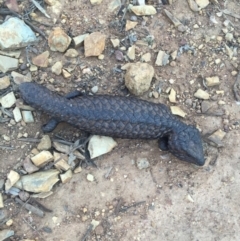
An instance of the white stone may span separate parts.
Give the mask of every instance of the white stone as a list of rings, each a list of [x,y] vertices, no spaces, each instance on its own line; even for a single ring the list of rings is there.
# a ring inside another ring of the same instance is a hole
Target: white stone
[[[34,119],[31,111],[22,111],[22,116],[25,123],[30,123],[34,122]]]
[[[18,122],[22,120],[22,117],[20,109],[17,107],[15,107],[13,111],[14,118],[16,122]]]
[[[15,104],[16,100],[15,96],[13,92],[11,92],[9,93],[1,98],[0,97],[0,102],[2,106],[2,107],[6,108],[10,108],[11,107]]]
[[[114,138],[103,136],[93,135],[90,140],[88,146],[88,151],[89,149],[91,159],[92,159],[96,157],[100,156],[109,152],[115,147],[117,146],[117,143],[112,139]]]
[[[1,55],[0,56],[0,71],[4,73],[6,73],[6,72],[14,70],[18,68],[18,63],[19,63],[18,59],[13,58]]]

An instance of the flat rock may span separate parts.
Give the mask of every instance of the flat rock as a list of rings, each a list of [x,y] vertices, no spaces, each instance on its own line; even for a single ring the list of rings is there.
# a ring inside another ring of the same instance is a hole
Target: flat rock
[[[14,235],[14,231],[9,229],[3,229],[5,230],[1,230],[0,233],[0,240],[4,240],[2,241],[6,240],[8,240],[6,239]]]
[[[32,81],[32,77],[30,71],[27,75],[23,75],[17,72],[13,71],[12,70],[11,75],[12,76],[14,83],[18,84],[16,85],[21,85],[19,84],[26,82],[30,82]]]
[[[48,44],[51,50],[54,51],[65,52],[68,47],[69,46],[71,42],[71,38],[59,27],[56,27],[50,34],[48,38]]]
[[[38,150],[47,150],[51,148],[51,140],[49,136],[50,135],[43,135],[43,136],[40,142],[37,147]]]
[[[34,121],[34,119],[31,111],[24,110],[23,112],[22,110],[22,116],[25,123],[33,123]]]
[[[39,169],[38,167],[34,165],[29,157],[26,157],[23,162],[23,166],[26,171],[30,174],[38,171]]]
[[[52,73],[57,74],[55,75],[60,75],[62,73],[62,69],[63,65],[61,61],[57,61],[51,68]]]
[[[25,191],[37,193],[42,192],[50,192],[54,184],[58,182],[59,180],[58,176],[59,172],[58,170],[47,170],[49,171],[44,171],[31,174],[22,176],[19,181],[15,184],[15,187],[25,190]]]
[[[212,77],[207,77],[206,80],[206,84],[208,87],[215,86],[220,84],[219,77],[218,76],[214,76]]]
[[[151,60],[151,53],[145,53],[147,54],[143,54],[141,57],[141,61],[144,62],[150,62]]]
[[[155,64],[157,66],[164,66],[168,64],[169,62],[169,58],[170,56],[166,53],[165,52],[160,50],[158,53],[157,58]]]
[[[145,169],[149,167],[150,165],[148,160],[146,159],[148,158],[138,158],[136,164],[138,168],[138,169],[142,170],[140,169]]]
[[[65,174],[60,174],[60,176],[62,183],[68,183],[66,182],[70,181],[70,179],[71,179],[73,174],[71,169],[69,169],[69,170],[64,173]]]
[[[37,56],[32,59],[32,63],[37,66],[40,67],[44,68],[48,67],[49,61],[49,51],[46,51]]]
[[[14,70],[18,68],[18,63],[19,63],[18,59],[13,58],[1,55],[0,56],[0,71],[4,73],[6,73],[6,72]]]
[[[36,36],[29,26],[24,23],[24,21],[20,20],[21,19],[15,17],[11,17],[6,21],[2,24],[0,26],[0,49],[4,50],[9,49],[13,50],[14,49],[18,49],[24,47],[25,47],[36,40]]]
[[[127,20],[126,22],[125,31],[127,31],[134,28],[138,23],[138,22]]]
[[[148,90],[149,90],[152,79],[154,75],[154,68],[150,65],[146,63],[142,63],[138,62],[139,63],[133,63],[128,66],[127,71],[125,75],[125,84],[129,91],[135,95],[139,96],[146,92]]]
[[[136,14],[137,16],[152,15],[153,15],[157,13],[156,9],[153,6],[149,5],[143,5],[139,6],[133,6],[131,7],[131,11],[135,12],[133,13]]]
[[[20,179],[20,175],[16,172],[12,170],[11,170],[7,177],[7,180],[5,184],[5,190],[7,191]]]
[[[115,147],[117,146],[117,142],[114,141],[113,138],[104,136],[93,135],[90,140],[88,146],[88,151],[89,149],[91,159],[95,158],[96,157],[100,156],[109,152]]]
[[[68,51],[64,54],[65,57],[74,58],[78,56],[79,54],[77,50],[72,48],[70,49],[66,50]]]
[[[95,32],[85,37],[84,41],[85,57],[95,56],[99,56],[103,51],[105,47],[105,45],[106,35],[103,34],[99,32]]]
[[[6,108],[10,108],[11,107],[15,104],[16,100],[15,96],[13,92],[9,92],[8,94],[0,98],[0,102],[2,106],[2,107]]]
[[[47,163],[52,161],[53,159],[53,158],[52,154],[48,151],[42,151],[36,155],[35,156],[31,158],[32,162],[38,167],[44,166]]]
[[[58,151],[62,153],[69,154],[70,150],[70,147],[67,145],[56,142],[53,142],[53,147]]]
[[[67,162],[67,156],[56,152],[53,153],[54,158],[54,162],[57,162],[53,165],[58,169],[61,170],[66,171],[70,169],[70,165]],[[64,158],[64,157],[66,157],[66,161]],[[62,155],[63,157],[60,156]]]
[[[114,48],[115,48],[119,47],[120,43],[120,40],[118,39],[111,39],[111,42]]]
[[[195,92],[194,96],[197,98],[206,100],[210,98],[209,94],[205,91],[201,89],[198,89],[197,92]]]
[[[84,41],[84,39],[88,36],[90,35],[88,34],[82,34],[84,35],[80,35],[73,38],[73,40],[75,48],[79,47],[79,46],[83,45]]]
[[[20,111],[19,107],[15,107],[13,111],[14,119],[16,122],[20,122],[22,119],[21,111]]]
[[[177,115],[183,117],[187,116],[186,115],[186,114],[180,107],[176,106],[171,106],[170,108],[173,115]]]
[[[1,78],[0,79],[0,90],[6,89],[6,88],[10,86],[10,80],[9,76],[5,76]]]

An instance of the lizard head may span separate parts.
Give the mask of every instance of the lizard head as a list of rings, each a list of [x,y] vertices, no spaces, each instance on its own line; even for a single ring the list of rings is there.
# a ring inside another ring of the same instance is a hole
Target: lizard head
[[[203,166],[205,162],[204,158],[202,142],[200,133],[196,127],[190,125],[186,125],[186,127],[185,128],[181,128],[179,131],[170,133],[168,137],[163,137],[165,138],[160,139],[159,144],[160,149],[164,150],[168,150],[175,156],[181,160],[200,166]]]

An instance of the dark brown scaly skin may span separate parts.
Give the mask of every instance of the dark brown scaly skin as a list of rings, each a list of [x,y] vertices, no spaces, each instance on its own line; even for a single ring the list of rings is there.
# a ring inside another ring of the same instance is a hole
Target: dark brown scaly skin
[[[187,125],[171,114],[167,107],[162,104],[157,104],[130,97],[110,96],[105,95],[99,96],[82,96],[76,99],[68,99],[57,94],[40,85],[33,83],[24,83],[19,86],[21,95],[24,101],[31,106],[46,113],[57,120],[66,122],[82,130],[95,134],[115,137],[119,138],[140,139],[158,139],[160,148],[164,150],[168,150],[174,155],[180,159],[200,166],[204,165],[204,159],[202,143],[199,131],[193,126]]]

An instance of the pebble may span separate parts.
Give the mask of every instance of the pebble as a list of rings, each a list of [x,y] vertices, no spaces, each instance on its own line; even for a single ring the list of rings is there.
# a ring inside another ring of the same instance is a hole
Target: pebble
[[[97,93],[98,91],[98,86],[95,86],[91,88],[91,92],[93,93]]]
[[[14,94],[13,92],[9,92],[8,94],[0,98],[0,102],[3,108],[10,108],[16,103],[16,99]]]
[[[21,85],[19,84],[26,82],[30,82],[32,81],[32,77],[30,72],[29,71],[27,75],[23,75],[17,72],[13,71],[12,70],[11,75],[12,76],[14,83],[18,84],[16,85]]]
[[[98,57],[99,60],[102,60],[106,57],[102,54],[100,54]]]
[[[74,58],[78,56],[79,54],[77,50],[72,48],[68,49],[66,53],[64,55],[65,57]]]
[[[129,91],[133,94],[138,96],[143,94],[144,93],[149,90],[153,76],[154,76],[154,68],[150,65],[146,63],[142,63],[138,62],[136,63],[131,63],[128,67],[125,76],[125,84]]]
[[[164,66],[168,64],[169,62],[169,58],[170,56],[166,53],[165,52],[160,50],[158,53],[157,58],[155,62],[155,65],[158,66]]]
[[[95,181],[94,180],[94,176],[91,174],[87,174],[87,180],[91,182]]]
[[[216,59],[215,62],[215,64],[220,64],[221,63],[221,59]]]
[[[105,47],[106,35],[103,34],[99,32],[95,32],[85,37],[84,42],[85,57],[96,56],[98,56],[104,51]]]
[[[195,92],[194,96],[197,98],[201,99],[205,99],[206,100],[210,98],[209,94],[205,91],[201,89],[199,89]]]
[[[222,141],[226,134],[226,132],[225,132],[220,129],[218,129],[218,130],[213,133],[213,134],[208,137],[208,139],[214,143],[217,147],[223,147],[223,145]]]
[[[79,165],[78,167],[74,169],[74,174],[80,173],[82,170],[82,169]]]
[[[62,73],[62,69],[63,65],[61,61],[57,61],[51,68],[52,73],[57,74],[55,75],[60,75]]]
[[[90,155],[91,159],[95,158],[96,157],[100,156],[109,152],[115,147],[117,146],[117,142],[115,142],[113,138],[104,136],[93,135],[89,141],[88,148]]]
[[[89,37],[89,34],[82,34],[84,35],[80,35],[73,38],[74,45],[76,49],[77,48],[80,47],[82,44],[83,46],[84,40],[88,35]]]
[[[147,158],[138,158],[136,162],[136,164],[139,170],[140,168],[140,170],[148,168],[150,165],[150,164]]]
[[[176,50],[172,52],[171,55],[171,56],[174,61],[177,57],[177,55],[178,51]]]
[[[115,48],[119,47],[120,43],[120,40],[118,39],[111,39],[111,42],[114,48]]]
[[[149,5],[142,5],[140,6],[133,6],[131,7],[131,11],[138,16],[151,15],[153,15],[157,13],[156,9],[153,6]]]
[[[152,95],[155,99],[159,98],[159,93],[157,91],[154,91],[153,90]]]
[[[131,60],[133,60],[131,61],[135,60],[135,46],[134,45],[130,47],[129,46],[127,53],[127,57]]]
[[[67,70],[63,69],[62,68],[62,73],[63,77],[67,79],[71,77],[71,75]]]
[[[20,122],[22,119],[22,117],[20,109],[17,107],[15,107],[13,111],[14,119],[16,122]]]
[[[215,86],[220,84],[219,77],[218,76],[214,76],[212,77],[207,77],[206,80],[206,84],[208,87]]]
[[[129,30],[134,28],[138,23],[139,22],[135,22],[133,21],[127,20],[126,22],[125,31],[129,31]]]
[[[143,54],[141,57],[141,61],[144,62],[150,62],[151,60],[151,53],[145,53],[147,54]]]
[[[169,101],[172,103],[176,103],[177,102],[176,99],[176,92],[172,87],[170,93],[168,97],[169,97]]]
[[[72,175],[72,171],[70,168],[69,170],[64,173],[65,174],[60,174],[60,176],[62,183],[66,183],[69,182],[72,177],[73,173]]]
[[[199,27],[199,25],[198,24],[194,24],[193,27],[194,29],[198,29]]]
[[[8,227],[12,225],[13,224],[13,220],[11,219],[10,219],[6,222],[6,224]]]
[[[195,0],[197,4],[201,9],[207,7],[209,4],[209,0]]]
[[[40,142],[37,147],[38,150],[47,150],[51,148],[51,140],[49,136],[50,135],[43,135],[43,136]]]
[[[39,193],[42,192],[48,192],[52,190],[53,185],[59,181],[58,176],[59,172],[60,171],[51,169],[51,170],[44,171],[22,176],[20,179],[14,186],[20,189],[22,189],[29,192]]]
[[[171,106],[170,108],[173,115],[177,115],[183,117],[187,116],[186,115],[186,114],[180,107],[176,106]]]
[[[10,86],[10,80],[9,76],[5,75],[7,76],[5,76],[1,78],[0,79],[0,90],[6,89],[6,88]]]
[[[94,5],[101,4],[102,0],[90,0],[91,4]]]
[[[60,27],[56,27],[49,35],[48,40],[48,44],[51,50],[54,51],[65,52],[70,44],[71,43],[71,39]]]
[[[231,74],[233,76],[237,76],[238,74],[238,72],[236,71],[232,71]]]
[[[52,154],[48,151],[42,151],[33,157],[31,157],[32,162],[38,167],[41,167],[50,162],[54,159],[53,158]]]
[[[15,171],[11,170],[7,177],[7,180],[5,184],[5,190],[7,191],[20,179],[20,175]]]
[[[50,55],[49,51],[46,51],[37,56],[32,59],[32,63],[36,66],[44,68],[48,67],[49,61],[49,53]]]
[[[0,71],[4,73],[17,69],[18,67],[19,60],[14,58],[9,57],[1,55],[0,56]]]
[[[33,123],[34,121],[34,119],[31,111],[24,110],[26,111],[22,111],[22,116],[25,123]]]
[[[233,34],[231,33],[226,33],[225,38],[227,41],[232,42],[233,38]]]
[[[31,72],[34,72],[38,70],[38,67],[34,65],[31,65],[29,69]]]

